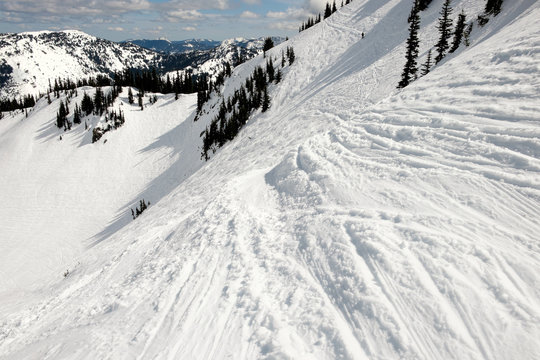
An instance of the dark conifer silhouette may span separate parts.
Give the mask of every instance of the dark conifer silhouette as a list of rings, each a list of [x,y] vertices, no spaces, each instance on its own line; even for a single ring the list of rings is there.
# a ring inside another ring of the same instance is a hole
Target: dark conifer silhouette
[[[439,23],[437,27],[440,34],[438,42],[435,46],[437,51],[437,55],[435,59],[436,63],[438,63],[444,58],[449,47],[449,40],[452,34],[452,21],[450,18],[452,11],[451,4],[451,0],[445,0],[443,7],[440,13]]]
[[[487,0],[485,8],[485,13],[487,14],[491,14],[495,16],[499,14],[502,6],[503,0]]]
[[[430,70],[432,66],[432,51],[431,48],[428,52],[427,58],[425,63],[422,65],[421,74],[423,76],[429,73]]]
[[[419,11],[423,11],[423,10],[427,9],[427,8],[432,1],[433,0],[419,0],[418,3],[418,5]]]
[[[332,11],[331,7],[329,3],[326,3],[326,6],[324,14],[324,19],[327,19],[330,15],[331,17]]]
[[[133,104],[134,103],[134,99],[133,94],[131,87],[129,87],[128,92],[128,100],[129,104]]]
[[[57,113],[57,117],[56,124],[58,128],[62,128],[65,127],[67,119],[67,115],[66,110],[64,103],[65,102],[60,102],[60,106],[58,111]]]
[[[407,45],[406,62],[402,74],[402,78],[398,85],[398,88],[404,88],[416,79],[418,70],[417,65],[417,60],[419,52],[419,44],[418,33],[420,26],[420,19],[418,7],[418,0],[415,0],[411,13],[409,16],[409,36],[406,43]]]
[[[462,9],[462,11],[458,16],[457,24],[454,32],[454,36],[452,45],[448,53],[452,53],[456,51],[459,47],[461,43],[463,37],[466,24],[465,23],[466,19],[466,15]]]

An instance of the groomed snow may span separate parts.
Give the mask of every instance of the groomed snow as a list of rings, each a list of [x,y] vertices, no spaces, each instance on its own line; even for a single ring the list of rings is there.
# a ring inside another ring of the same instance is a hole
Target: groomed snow
[[[294,46],[297,61],[285,71],[282,83],[271,88],[271,110],[254,116],[236,139],[217,151],[206,164],[200,160],[200,133],[213,117],[216,97],[206,106],[209,113],[193,123],[194,96],[175,102],[166,96],[140,113],[134,106],[122,128],[108,134],[97,144],[86,144],[88,134],[76,129],[58,141],[59,132],[53,128],[54,106],[42,101],[33,113],[0,120],[0,160],[2,197],[11,208],[0,207],[1,233],[12,234],[1,245],[16,243],[10,255],[0,248],[1,285],[21,288],[0,293],[0,359],[114,359],[121,358],[256,359],[535,359],[540,351],[540,175],[540,75],[540,4],[534,0],[504,1],[503,11],[483,28],[474,28],[470,48],[463,47],[404,90],[395,90],[404,61],[406,17],[410,9],[410,0],[356,0],[329,19],[268,52],[278,58],[285,46]],[[422,15],[421,63],[430,45],[442,0],[435,0]],[[237,68],[222,92],[230,95],[263,59],[259,57]],[[483,10],[484,0],[455,0],[454,15],[463,7],[471,20]],[[133,222],[127,213],[142,196],[153,205]],[[64,215],[67,208],[79,215],[72,224]],[[50,261],[55,271],[40,272]],[[67,190],[55,186],[66,177]],[[83,197],[88,210],[72,197]],[[40,220],[39,233],[30,229]],[[59,261],[51,254],[66,254]],[[71,275],[62,277],[65,266]]]

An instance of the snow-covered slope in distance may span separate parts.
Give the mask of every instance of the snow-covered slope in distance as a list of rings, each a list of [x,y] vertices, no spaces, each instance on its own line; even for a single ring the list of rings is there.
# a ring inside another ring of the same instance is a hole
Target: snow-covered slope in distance
[[[192,39],[177,41],[171,41],[164,39],[155,40],[142,39],[138,40],[133,40],[125,41],[154,51],[170,53],[181,53],[204,50],[210,50],[220,45],[220,41],[205,39]]]
[[[76,30],[67,30],[58,32],[46,31],[21,33],[13,34],[0,34],[0,64],[2,68],[3,78],[0,89],[0,96],[9,97],[30,94],[35,95],[46,92],[49,87],[49,80],[53,82],[58,78],[76,80],[103,75],[109,75],[115,71],[120,71],[126,68],[148,68],[154,63],[159,63],[162,56],[154,52],[129,43],[121,44],[98,38]]]
[[[276,57],[286,45],[293,46],[298,57],[280,85],[271,87],[272,106],[268,113],[255,115],[236,139],[221,149],[195,173],[183,164],[198,164],[196,152],[185,153],[192,145],[179,141],[175,151],[181,159],[164,172],[178,171],[178,186],[135,221],[113,233],[81,256],[68,277],[23,297],[25,303],[37,302],[25,310],[15,309],[14,300],[6,299],[0,334],[0,355],[9,358],[158,358],[431,359],[534,359],[540,350],[539,257],[540,169],[539,80],[540,4],[530,0],[503,3],[503,11],[483,28],[474,29],[470,48],[462,48],[403,91],[395,91],[403,63],[406,18],[411,4],[407,0],[356,0],[327,20],[272,51]],[[422,59],[434,41],[435,23],[442,1],[434,1],[422,15]],[[222,92],[231,94],[263,59],[259,57],[237,68]],[[483,9],[484,1],[453,1],[455,9],[463,7],[472,19]],[[205,128],[214,114],[210,113],[191,125],[192,133]],[[120,129],[110,135],[105,147],[124,131]],[[167,184],[166,176],[155,179],[157,185]]]
[[[200,74],[207,74],[209,79],[214,80],[225,68],[226,62],[234,66],[241,61],[246,61],[262,53],[265,39],[264,37],[260,38],[249,39],[239,38],[226,39],[217,46],[212,49],[205,51],[201,51],[185,54],[186,57],[193,56],[192,64],[185,67],[180,71],[172,71],[164,74],[163,78],[169,77],[174,78],[178,74],[183,76],[187,72],[197,75]],[[286,39],[281,37],[271,37],[275,45],[282,43]]]

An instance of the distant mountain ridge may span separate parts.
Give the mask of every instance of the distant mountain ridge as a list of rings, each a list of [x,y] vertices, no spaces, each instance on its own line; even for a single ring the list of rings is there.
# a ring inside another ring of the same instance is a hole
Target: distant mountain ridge
[[[108,40],[98,38],[76,30],[67,30],[58,32],[46,31],[4,34],[0,34],[0,96],[16,96],[45,92],[49,85],[49,80],[60,78],[80,79],[98,75],[109,75],[115,71],[119,71],[126,67],[139,68],[149,68],[153,65],[160,64],[164,57],[160,54],[140,47],[130,43],[119,44]]]
[[[67,30],[58,32],[50,31],[0,34],[0,98],[18,97],[29,94],[35,95],[46,92],[49,87],[49,81],[59,78],[76,80],[101,75],[109,76],[126,68],[143,69],[157,68],[160,73],[187,69],[196,73],[206,72],[213,73],[220,72],[225,61],[233,65],[242,61],[250,59],[262,51],[264,38],[253,39],[237,38],[220,42],[209,40],[189,40],[174,42],[166,40],[135,40],[120,43],[98,38],[77,30]],[[167,44],[171,44],[170,51],[156,51],[136,44],[140,42],[149,46],[160,44],[162,49]],[[274,37],[275,44],[282,42],[284,38]],[[179,52],[181,46],[192,50]]]
[[[203,51],[212,49],[220,45],[220,41],[205,39],[190,39],[178,41],[171,41],[163,39],[154,40],[142,39],[137,40],[129,40],[122,43],[131,43],[139,46],[148,49],[158,52],[164,52],[173,54],[178,53],[184,53],[194,51]]]

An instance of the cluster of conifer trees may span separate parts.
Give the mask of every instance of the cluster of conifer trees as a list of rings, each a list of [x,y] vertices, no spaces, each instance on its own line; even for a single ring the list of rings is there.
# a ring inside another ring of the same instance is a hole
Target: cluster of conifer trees
[[[270,56],[267,60],[265,69],[260,66],[256,67],[252,74],[239,89],[234,92],[234,95],[228,97],[226,101],[222,98],[218,113],[211,123],[201,135],[203,138],[203,147],[201,156],[206,160],[209,158],[208,153],[215,150],[234,138],[240,130],[247,122],[252,112],[260,108],[263,113],[270,108],[270,98],[268,94],[268,84],[275,82],[278,83],[282,80],[282,70],[287,64],[290,65],[296,60],[293,47],[287,47],[286,53],[282,52],[281,61],[281,67],[278,63],[277,70],[274,64],[275,59]],[[200,107],[199,112],[204,104],[204,102]]]
[[[439,63],[447,54],[455,52],[464,40],[466,46],[469,46],[469,37],[473,27],[473,22],[466,24],[466,15],[463,9],[458,16],[455,27],[453,21],[450,17],[453,11],[451,4],[451,0],[445,0],[441,9],[437,29],[439,32],[439,38],[435,46],[436,55],[434,59],[435,64]],[[418,72],[419,70],[417,60],[419,53],[419,43],[418,32],[420,28],[420,11],[425,10],[431,2],[431,0],[415,0],[410,14],[408,19],[409,25],[409,35],[407,40],[406,63],[403,70],[401,79],[397,87],[401,88],[405,87],[418,78]],[[482,24],[481,19],[490,15],[496,15],[500,12],[503,0],[487,0],[484,13],[483,15],[479,16],[479,24]],[[433,65],[432,60],[432,50],[430,49],[427,55],[426,62],[422,65],[421,72],[422,77],[428,73]]]
[[[176,76],[172,78],[168,75],[164,81],[154,68],[149,70],[144,70],[126,69],[122,72],[118,72],[113,75],[115,85],[135,87],[142,93],[149,92],[162,93],[166,94],[173,93],[177,94],[184,93],[193,93],[199,91],[208,89],[207,75],[203,74],[196,76],[186,71],[182,76],[177,70]]]
[[[123,113],[120,109],[117,113],[114,109],[111,111],[106,113],[105,118],[107,125],[105,128],[101,127],[95,127],[92,132],[92,143],[95,143],[97,141],[107,132],[120,127],[125,123],[125,118]]]
[[[139,216],[150,206],[150,202],[149,201],[147,205],[144,199],[141,199],[139,203],[139,207],[136,207],[135,210],[131,209],[131,212],[133,220],[134,220]]]
[[[75,81],[68,78],[64,79],[58,78],[54,80],[54,85],[52,85],[50,79],[47,94],[53,93],[58,99],[61,91],[73,90],[79,87],[86,86],[96,87],[101,86],[108,86],[112,85],[112,81],[109,77],[104,75],[99,74],[95,77],[91,77],[80,79]]]
[[[319,13],[318,15],[313,17],[309,17],[307,21],[302,23],[302,24],[299,29],[299,33],[307,29],[312,27],[314,25],[321,22],[321,14]],[[331,6],[327,1],[325,9],[323,16],[325,20],[327,18],[337,11],[337,8],[335,0],[334,0]],[[345,5],[347,5],[353,1],[351,0],[346,0],[344,3],[343,0],[342,0],[341,5],[342,8]]]
[[[5,112],[19,110],[35,106],[35,98],[31,95],[26,95],[18,100],[16,98],[10,99],[0,99],[0,112]]]

